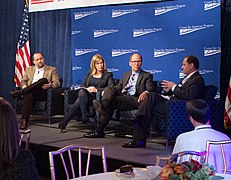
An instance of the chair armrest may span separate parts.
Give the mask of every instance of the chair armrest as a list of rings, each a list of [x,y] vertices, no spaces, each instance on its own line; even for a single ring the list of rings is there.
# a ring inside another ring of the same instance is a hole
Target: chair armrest
[[[78,97],[78,93],[79,91],[78,90],[74,90],[68,89],[69,90],[65,90],[64,93],[64,100],[66,105],[69,105],[74,103]]]
[[[52,88],[47,90],[47,106],[48,112],[49,112],[51,116],[53,113],[56,114],[59,112],[58,114],[64,114],[63,113],[64,99],[63,92],[68,88],[63,88],[63,87],[61,88]]]

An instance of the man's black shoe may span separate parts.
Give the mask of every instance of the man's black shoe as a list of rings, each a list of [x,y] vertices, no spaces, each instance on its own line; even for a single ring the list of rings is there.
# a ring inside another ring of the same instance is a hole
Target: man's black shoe
[[[131,142],[121,144],[122,147],[125,148],[145,148],[146,146],[146,141],[142,140],[138,141],[137,140],[134,140],[130,141]]]
[[[61,121],[58,125],[58,128],[61,129],[60,133],[65,129],[67,124],[65,122]]]
[[[99,132],[95,131],[89,134],[84,134],[84,137],[89,138],[105,138],[105,133],[103,132]]]

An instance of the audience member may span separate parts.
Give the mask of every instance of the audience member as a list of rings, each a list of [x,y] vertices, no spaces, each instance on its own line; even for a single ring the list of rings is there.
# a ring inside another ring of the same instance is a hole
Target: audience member
[[[20,137],[16,115],[13,109],[9,103],[7,101],[0,97],[0,179],[3,180],[9,180],[7,179],[16,180],[29,180],[33,179],[34,180],[39,179],[39,178],[36,167],[35,166],[35,160],[31,152],[27,150],[20,149],[19,145]]]
[[[204,100],[200,99],[193,99],[195,100],[191,100],[186,103],[186,110],[190,121],[195,128],[193,131],[187,132],[181,134],[177,137],[175,145],[173,149],[173,154],[184,151],[196,151],[201,152],[206,150],[206,141],[208,140],[217,141],[226,140],[230,140],[228,136],[222,133],[211,128],[211,125],[209,125],[210,111],[208,104]],[[216,171],[216,172],[223,173],[222,169],[223,167],[222,162],[222,158],[220,157],[221,151],[219,147],[211,147],[210,150],[209,165],[213,165]],[[226,160],[229,165],[231,165],[231,147],[225,146],[225,154],[227,159]],[[184,161],[187,161],[188,159],[184,157]]]
[[[128,110],[137,109],[142,104],[143,100],[148,94],[149,92],[154,91],[153,79],[151,74],[142,70],[141,68],[142,62],[142,56],[137,53],[131,55],[129,63],[131,67],[131,71],[124,73],[123,77],[117,85],[112,87],[112,86],[105,88],[102,99],[101,104],[97,101],[93,101],[93,105],[97,111],[101,113],[100,119],[99,119],[96,130],[90,134],[86,134],[83,136],[90,138],[104,138],[105,136],[104,129],[108,123],[115,109],[122,110]],[[133,142],[135,146],[146,147],[145,141],[139,141]]]
[[[144,100],[139,109],[136,119],[132,122],[133,126],[131,126],[133,129],[133,140],[130,142],[121,144],[122,147],[127,148],[135,148],[140,146],[134,145],[136,141],[142,141],[146,142],[148,129],[150,124],[150,120],[157,122],[159,115],[161,118],[166,117],[166,103],[169,99],[188,100],[198,98],[203,98],[204,88],[205,90],[205,85],[204,80],[198,71],[199,67],[199,60],[194,56],[186,56],[183,61],[182,66],[183,73],[186,75],[181,81],[178,85],[173,82],[165,80],[161,83],[163,88],[166,91],[165,95],[161,95],[154,92],[150,92],[148,96],[144,98]]]
[[[89,106],[91,106],[93,101],[96,97],[96,93],[100,93],[101,94],[105,87],[109,86],[110,85],[114,85],[113,76],[111,72],[107,72],[106,67],[106,63],[102,56],[98,54],[96,54],[92,57],[90,65],[91,70],[89,70],[86,76],[82,85],[80,86],[84,88],[82,88],[78,89],[78,97],[74,104],[72,106],[68,114],[63,121],[60,122],[58,126],[61,130],[65,129],[69,121],[76,115],[81,117],[82,123],[87,123],[88,121],[88,116]]]
[[[56,68],[54,67],[45,65],[43,54],[40,52],[35,52],[33,56],[32,55],[32,60],[35,66],[31,66],[27,67],[24,75],[20,85],[22,89],[13,91],[10,93],[15,97],[21,95],[23,96],[22,107],[22,117],[20,121],[20,129],[25,129],[28,127],[29,119],[31,112],[33,108],[33,102],[37,100],[43,101],[46,100],[47,96],[47,89],[52,88],[56,88],[60,87],[60,83],[58,73],[57,75]]]

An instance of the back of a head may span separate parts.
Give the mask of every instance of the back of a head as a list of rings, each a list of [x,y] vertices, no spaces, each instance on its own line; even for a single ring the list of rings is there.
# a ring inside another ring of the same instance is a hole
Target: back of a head
[[[9,172],[12,166],[14,166],[16,158],[17,158],[19,150],[19,142],[20,138],[17,120],[16,114],[11,106],[7,101],[0,97],[0,179]]]
[[[210,111],[209,106],[205,100],[199,99],[195,99],[188,101],[186,104],[186,109],[188,116],[190,116],[196,121],[203,124],[206,124],[210,118]]]

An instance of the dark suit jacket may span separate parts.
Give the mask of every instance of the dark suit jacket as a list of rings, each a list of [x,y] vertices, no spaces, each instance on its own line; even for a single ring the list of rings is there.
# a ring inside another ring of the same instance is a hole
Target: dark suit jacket
[[[182,86],[177,85],[173,92],[171,93],[175,95],[170,99],[188,100],[195,99],[203,99],[205,87],[205,83],[203,78],[202,77],[197,70]],[[182,80],[180,83],[181,84]]]
[[[103,72],[102,76],[101,81],[96,88],[99,91],[97,92],[101,92],[103,91],[105,87],[112,85],[112,86],[114,85],[113,76],[111,72],[110,72],[104,71],[106,72]],[[90,82],[90,78],[92,77],[90,69],[87,73],[87,74],[84,80],[82,85],[80,86],[84,87],[88,87],[91,86],[89,82]]]
[[[150,92],[154,91],[153,77],[152,74],[149,73],[145,71],[141,70],[139,76],[137,80],[136,87],[136,91],[135,96],[139,96],[142,92],[146,91]],[[115,87],[116,90],[118,94],[120,94],[122,90],[127,84],[131,75],[132,72],[130,71],[125,73],[124,73],[123,77]]]

